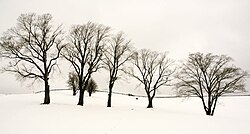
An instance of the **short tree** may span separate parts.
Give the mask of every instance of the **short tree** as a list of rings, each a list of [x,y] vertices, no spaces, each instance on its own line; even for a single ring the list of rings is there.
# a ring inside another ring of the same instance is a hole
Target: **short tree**
[[[74,97],[76,95],[79,88],[78,85],[79,80],[78,79],[77,74],[73,73],[75,72],[70,72],[68,76],[68,78],[67,83],[69,88],[72,89]]]
[[[93,79],[90,79],[88,84],[87,87],[87,91],[89,94],[90,97],[92,94],[93,93],[95,93],[97,88],[98,88],[97,84],[96,83]]]
[[[169,85],[171,75],[174,73],[174,69],[170,69],[173,62],[168,58],[167,59],[166,53],[160,53],[146,49],[143,49],[138,52],[136,52],[133,56],[132,64],[136,67],[136,71],[132,70],[126,73],[135,78],[139,81],[144,85],[144,89],[147,95],[148,99],[148,104],[147,108],[153,108],[153,106],[152,101],[156,94],[156,90],[160,88],[161,86],[165,86]]]
[[[1,39],[0,47],[1,51],[0,53],[0,57],[5,58],[9,60],[9,65],[3,70],[18,74],[22,78],[30,78],[34,80],[41,80],[44,82],[45,90],[44,104],[50,104],[49,83],[49,78],[55,69],[57,65],[57,59],[59,58],[59,54],[63,47],[62,42],[62,30],[61,26],[53,27],[52,22],[52,16],[49,14],[37,15],[32,13],[30,14],[22,14],[18,17],[16,26],[6,31]]]
[[[67,83],[69,88],[72,89],[74,97],[76,95],[79,90],[79,82],[77,74],[73,72],[70,72],[68,76],[68,78]],[[86,88],[86,89],[89,94],[90,97],[92,93],[96,92],[97,86],[96,82],[92,79],[90,79]]]
[[[207,115],[213,116],[216,106],[219,97],[225,94],[232,93],[239,91],[244,91],[244,82],[246,77],[248,73],[239,68],[229,64],[233,59],[224,55],[214,55],[210,53],[206,54],[200,53],[194,53],[189,55],[188,60],[182,64],[181,68],[177,75],[179,82],[176,84],[179,94],[188,96],[193,95],[198,96],[202,101],[203,107]]]

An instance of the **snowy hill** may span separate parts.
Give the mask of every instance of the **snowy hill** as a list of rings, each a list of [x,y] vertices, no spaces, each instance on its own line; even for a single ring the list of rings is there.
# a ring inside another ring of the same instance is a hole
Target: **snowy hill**
[[[224,97],[219,100],[219,103],[215,112],[215,116],[211,117],[206,116],[203,110],[199,98],[193,98],[188,99],[178,98],[157,98],[153,101],[154,107],[153,109],[146,109],[147,103],[146,97],[137,99],[131,96],[113,95],[112,102],[112,108],[106,108],[107,94],[105,93],[96,93],[91,97],[85,96],[85,105],[82,107],[77,105],[78,96],[72,96],[70,91],[55,91],[51,93],[51,100],[53,102],[49,105],[40,105],[43,99],[43,93],[33,94],[11,95],[0,95],[0,133],[3,134],[65,134],[78,134],[82,133],[89,134],[159,134],[211,134],[249,134],[250,132],[249,125],[250,127],[250,97]]]

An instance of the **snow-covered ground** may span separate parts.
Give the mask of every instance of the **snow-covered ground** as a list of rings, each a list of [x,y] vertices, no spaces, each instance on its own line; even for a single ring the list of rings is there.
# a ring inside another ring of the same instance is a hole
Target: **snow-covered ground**
[[[0,95],[0,134],[158,134],[162,133],[163,134],[250,134],[250,97],[227,97],[221,98],[215,112],[215,116],[211,117],[205,115],[200,102],[199,98],[182,99],[184,98],[157,98],[153,101],[154,107],[153,109],[146,109],[147,102],[146,98],[140,98],[137,100],[133,97],[118,95],[113,95],[112,101],[113,107],[111,108],[106,108],[107,94],[105,93],[96,93],[91,97],[85,96],[85,105],[82,107],[76,105],[78,98],[71,95],[71,92],[67,91],[55,91],[51,93],[51,99],[52,103],[49,105],[40,105],[43,99],[43,93],[36,94],[8,95]]]

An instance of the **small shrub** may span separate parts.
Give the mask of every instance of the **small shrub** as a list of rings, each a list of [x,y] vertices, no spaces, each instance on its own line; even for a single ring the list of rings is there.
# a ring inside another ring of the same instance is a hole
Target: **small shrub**
[[[89,94],[90,97],[92,94],[93,93],[95,93],[98,86],[97,86],[96,82],[92,79],[90,79],[90,80],[87,87],[87,91]]]
[[[75,96],[77,94],[78,88],[78,78],[76,73],[72,72],[70,72],[68,76],[68,80],[67,83],[69,88],[73,90],[73,95]]]

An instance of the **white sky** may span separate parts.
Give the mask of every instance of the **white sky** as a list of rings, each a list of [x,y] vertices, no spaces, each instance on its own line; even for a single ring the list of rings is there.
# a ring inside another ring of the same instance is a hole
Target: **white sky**
[[[71,24],[82,24],[91,21],[110,26],[116,31],[123,30],[127,35],[137,48],[148,48],[159,51],[168,51],[175,60],[183,59],[187,58],[188,54],[192,52],[211,52],[215,54],[226,54],[230,56],[235,60],[235,64],[241,67],[245,70],[250,70],[250,55],[249,51],[250,45],[250,0],[122,0],[67,0],[10,0],[0,0],[0,34],[15,25],[17,17],[22,13],[34,12],[39,14],[46,13],[51,13],[54,18],[54,22],[59,24],[63,23],[66,30]],[[14,84],[15,78],[6,74],[0,74],[1,85],[0,90],[15,89],[18,84]]]

